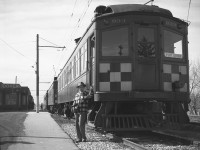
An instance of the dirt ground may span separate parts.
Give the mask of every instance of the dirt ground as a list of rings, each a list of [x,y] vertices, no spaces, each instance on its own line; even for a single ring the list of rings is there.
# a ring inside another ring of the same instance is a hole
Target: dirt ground
[[[6,150],[9,145],[12,144],[13,139],[18,136],[22,136],[23,134],[23,130],[24,128],[23,123],[27,115],[26,112],[0,112],[0,150]]]

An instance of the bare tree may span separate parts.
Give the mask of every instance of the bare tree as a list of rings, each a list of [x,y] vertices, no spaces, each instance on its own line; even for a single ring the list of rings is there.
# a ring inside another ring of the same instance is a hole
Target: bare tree
[[[191,63],[190,66],[190,79],[189,77],[190,83],[190,95],[191,101],[189,105],[190,111],[190,112],[194,112],[196,115],[198,111],[199,108],[200,110],[200,62],[198,61],[195,63]]]

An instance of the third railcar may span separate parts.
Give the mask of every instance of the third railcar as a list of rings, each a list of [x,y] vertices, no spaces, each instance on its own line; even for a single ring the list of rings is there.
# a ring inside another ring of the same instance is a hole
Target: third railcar
[[[160,8],[156,6],[151,6],[135,4],[123,4],[125,5],[98,6],[95,11],[95,17],[83,36],[78,42],[76,48],[58,76],[58,104],[72,101],[77,91],[76,86],[78,82],[84,82],[88,87],[92,86],[94,91],[94,106],[89,115],[89,121],[94,122],[94,125],[102,127],[107,130],[129,130],[150,128],[160,125],[165,121],[165,124],[176,123],[188,123],[187,106],[189,98],[189,87],[188,44],[187,36],[188,34],[188,24],[180,19],[173,17],[172,13],[168,10]]]

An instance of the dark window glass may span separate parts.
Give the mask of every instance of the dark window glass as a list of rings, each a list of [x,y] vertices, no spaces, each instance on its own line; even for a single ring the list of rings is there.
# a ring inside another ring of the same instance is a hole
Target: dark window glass
[[[154,30],[155,29],[149,28],[139,28],[138,31],[137,46],[138,56],[141,57],[155,57],[155,50],[156,52],[155,45]]]
[[[164,53],[165,57],[178,58],[183,58],[183,49],[182,51],[183,47],[182,49],[183,36],[180,35],[172,32],[170,31],[164,30]]]
[[[102,56],[128,56],[128,28],[122,28],[113,30],[105,31],[102,34]]]

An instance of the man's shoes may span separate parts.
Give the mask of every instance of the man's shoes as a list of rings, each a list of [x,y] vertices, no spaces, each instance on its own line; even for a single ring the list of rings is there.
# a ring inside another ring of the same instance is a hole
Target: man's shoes
[[[86,139],[83,139],[82,142],[86,142]]]
[[[82,140],[77,140],[74,142],[78,143],[83,141]]]

